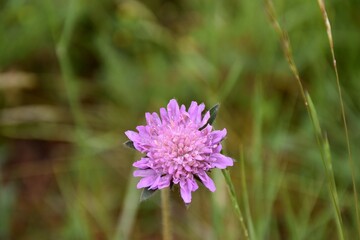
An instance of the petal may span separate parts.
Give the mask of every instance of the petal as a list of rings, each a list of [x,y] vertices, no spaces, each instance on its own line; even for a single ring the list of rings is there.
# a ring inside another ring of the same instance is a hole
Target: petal
[[[196,181],[193,179],[189,180],[188,181],[189,186],[191,186],[191,191],[196,191],[198,189],[198,185]]]
[[[169,120],[167,112],[165,108],[160,108],[160,115],[163,123],[169,123]]]
[[[205,104],[203,103],[202,103],[198,106],[196,118],[196,123],[200,123],[199,124],[201,123],[202,112],[203,112],[205,108]]]
[[[159,190],[160,189],[165,188],[170,186],[170,181],[172,177],[170,175],[166,175],[162,177],[161,177],[160,181],[158,185]]]
[[[185,105],[182,104],[180,108],[180,112],[182,113],[186,112],[186,108]]]
[[[224,169],[229,166],[233,166],[233,159],[232,159],[229,157],[223,155],[219,153],[216,153],[211,155],[211,159],[215,160],[212,164],[215,168]]]
[[[213,128],[212,125],[207,124],[205,128],[201,130],[202,135],[204,136],[210,134]]]
[[[158,185],[160,181],[161,177],[159,174],[153,184],[149,187],[149,189],[154,190],[154,189],[158,189]]]
[[[135,149],[141,152],[144,152],[147,148],[146,144],[145,147],[142,141],[143,139],[137,132],[131,131],[126,131],[125,134],[132,142],[133,140],[133,142]]]
[[[208,110],[203,117],[201,121],[201,126],[203,126],[207,123],[210,118],[210,113]]]
[[[183,105],[181,105],[180,110],[180,115],[183,121],[186,122],[187,122],[190,117],[188,112],[186,111],[186,107]]]
[[[148,164],[149,160],[148,158],[141,158],[140,160],[133,163],[133,166],[141,169],[145,169],[148,168]]]
[[[152,125],[153,124],[153,120],[152,115],[148,112],[146,112],[145,115],[146,121],[148,125]]]
[[[137,187],[138,189],[146,187],[148,187],[154,184],[154,183],[157,179],[158,176],[156,175],[151,175],[146,177],[145,177],[141,179],[137,185]]]
[[[220,143],[215,147],[213,149],[213,153],[220,153],[221,149],[222,151],[222,145]]]
[[[180,193],[182,198],[186,204],[191,202],[191,197],[192,199],[191,192],[191,191],[188,185],[186,180],[182,180],[184,181],[180,181]]]
[[[149,127],[148,126],[144,126],[140,125],[141,126],[137,126],[136,129],[139,133],[139,143],[141,140],[141,142],[145,141],[143,140],[146,139],[150,138],[149,129]]]
[[[129,130],[130,131],[126,131],[125,134],[129,139],[135,143],[136,142],[140,142],[141,140],[140,135],[139,137],[139,133]]]
[[[172,163],[169,167],[168,172],[169,174],[173,174],[175,170],[174,167],[174,166]]]
[[[161,123],[161,121],[158,115],[154,112],[155,113],[145,113],[145,117],[148,125],[156,127],[160,125]]]
[[[202,148],[201,151],[202,153],[206,153],[209,154],[213,152],[213,150],[209,147],[206,146]]]
[[[192,170],[191,166],[190,166],[186,164],[187,165],[184,165],[185,170],[189,172],[193,171]]]
[[[227,132],[228,131],[224,128],[223,130],[218,130],[211,132],[209,138],[213,141],[210,141],[214,144],[218,143],[226,136]]]
[[[180,111],[179,106],[176,100],[174,99],[172,99],[167,106],[167,110],[169,118],[173,120],[177,120],[179,117]]]
[[[215,185],[212,179],[204,172],[200,173],[198,175],[200,179],[205,186],[206,187],[211,191],[214,192],[216,189]]]
[[[193,100],[188,110],[188,113],[190,118],[194,123],[196,120],[197,112],[198,108],[198,104],[194,101]]]
[[[160,126],[161,125],[161,121],[157,113],[156,112],[152,113],[152,115],[153,119],[157,126]]]
[[[156,175],[156,172],[152,169],[137,169],[139,170],[135,170],[133,174],[134,177],[146,177]]]

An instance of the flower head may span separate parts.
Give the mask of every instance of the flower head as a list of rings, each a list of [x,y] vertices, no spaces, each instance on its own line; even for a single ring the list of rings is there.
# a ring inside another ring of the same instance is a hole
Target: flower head
[[[168,187],[173,184],[178,184],[180,187],[180,193],[182,198],[186,204],[191,203],[191,193],[199,188],[196,179],[203,183],[212,193],[216,188],[213,181],[206,173],[213,168],[223,169],[234,164],[232,159],[220,153],[222,147],[221,142],[227,134],[226,129],[220,130],[214,130],[209,123],[210,115],[209,111],[202,115],[205,108],[204,103],[198,104],[193,101],[188,109],[183,105],[179,106],[176,100],[172,98],[166,108],[160,108],[160,116],[156,113],[146,113],[145,115],[147,124],[136,128],[138,132],[132,131],[126,131],[125,134],[132,142],[134,148],[147,155],[132,165],[138,169],[134,171],[134,177],[142,177],[136,188],[145,188],[149,190],[155,190]]]

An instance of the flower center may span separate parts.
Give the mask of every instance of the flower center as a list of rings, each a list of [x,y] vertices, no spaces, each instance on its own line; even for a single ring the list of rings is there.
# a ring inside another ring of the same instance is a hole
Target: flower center
[[[162,174],[167,174],[172,175],[174,183],[177,183],[181,178],[186,177],[192,174],[197,174],[201,170],[208,170],[210,166],[206,160],[211,151],[206,145],[208,139],[208,135],[198,130],[195,126],[188,125],[186,126],[177,126],[177,128],[168,128],[159,135],[155,142],[156,146],[152,152],[148,154],[152,160],[154,169],[156,169]]]

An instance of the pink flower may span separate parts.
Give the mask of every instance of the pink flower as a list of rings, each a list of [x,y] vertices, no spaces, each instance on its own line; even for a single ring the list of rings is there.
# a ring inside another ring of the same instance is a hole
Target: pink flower
[[[208,176],[207,172],[214,168],[224,169],[229,166],[233,166],[233,160],[229,157],[222,155],[220,152],[222,148],[221,142],[227,134],[226,129],[220,130],[214,130],[211,124],[215,116],[211,116],[209,110],[202,116],[205,106],[203,103],[199,105],[193,101],[187,111],[184,105],[179,106],[176,100],[172,98],[166,108],[160,108],[160,116],[156,113],[146,113],[145,115],[147,124],[136,128],[138,132],[132,131],[126,131],[125,134],[130,140],[134,148],[147,155],[132,165],[138,169],[134,171],[134,177],[142,177],[137,186],[138,189],[143,188],[150,190],[155,190],[165,188],[175,184],[179,184],[181,197],[187,205],[191,200],[191,193],[198,189],[197,180],[205,185],[210,191],[214,192],[216,188],[212,179]]]

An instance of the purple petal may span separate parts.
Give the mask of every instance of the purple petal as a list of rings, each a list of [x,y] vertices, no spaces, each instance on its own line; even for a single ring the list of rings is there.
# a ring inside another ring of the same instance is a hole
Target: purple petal
[[[192,170],[191,166],[190,166],[186,164],[187,165],[184,165],[185,170],[189,172],[193,171]]]
[[[169,167],[168,172],[169,174],[173,174],[175,170],[174,167],[174,166],[172,163]]]
[[[146,177],[156,175],[156,172],[152,169],[137,169],[139,170],[135,170],[133,174],[134,177]]]
[[[167,106],[167,109],[169,118],[173,120],[177,120],[179,117],[180,111],[179,106],[176,100],[174,99],[172,99]]]
[[[201,123],[201,118],[202,112],[203,112],[205,108],[205,104],[203,103],[201,103],[198,107],[197,111],[196,122],[197,123]]]
[[[133,163],[133,166],[141,169],[145,169],[148,168],[148,164],[149,160],[148,158],[141,158],[140,160]]]
[[[193,179],[191,179],[190,182],[191,187],[191,191],[196,191],[198,189],[198,185],[196,181]]]
[[[213,127],[211,126],[213,125],[208,125],[202,130],[201,131],[201,132],[203,136],[207,135],[211,133]]]
[[[159,174],[153,184],[148,188],[153,190],[154,189],[158,189],[158,187],[161,177]]]
[[[218,143],[226,136],[227,132],[228,131],[224,128],[225,129],[221,130],[214,131],[210,133],[210,137],[212,141],[210,141],[214,144]]]
[[[188,180],[183,180],[181,181],[180,182],[180,193],[182,198],[186,204],[190,203],[192,198],[191,194],[191,190],[187,181]]]
[[[209,154],[213,152],[213,150],[209,147],[206,146],[202,148],[201,151],[203,153],[208,153]]]
[[[222,145],[220,143],[215,147],[213,149],[213,153],[220,153],[221,149],[222,151]]]
[[[163,123],[169,123],[169,120],[167,112],[165,108],[160,108],[160,115]]]
[[[146,187],[148,187],[154,184],[154,183],[157,179],[158,175],[152,175],[145,177],[141,179],[137,185],[137,188],[140,189]]]
[[[180,110],[180,114],[182,118],[185,122],[190,118],[189,114],[186,110],[186,107],[183,105],[181,105]]]
[[[136,142],[140,142],[141,140],[141,139],[138,133],[137,133],[133,131],[129,130],[130,131],[126,131],[125,134],[131,141]]]
[[[141,126],[137,126],[136,129],[139,133],[139,136],[141,142],[141,139],[146,138],[147,138],[151,135],[149,135],[148,126],[144,126],[140,125]]]
[[[211,158],[215,160],[212,164],[213,164],[213,166],[220,169],[224,169],[229,166],[233,166],[233,159],[232,159],[229,157],[223,155],[219,153],[216,153],[211,155]]]
[[[170,181],[172,177],[170,175],[166,175],[166,176],[161,177],[160,181],[158,185],[159,190],[160,189],[165,188],[170,186]]]
[[[215,185],[212,179],[204,172],[203,172],[199,174],[198,175],[202,182],[205,186],[206,187],[211,191],[214,192],[216,189]]]
[[[210,117],[210,113],[211,112],[207,111],[204,116],[201,122],[201,127],[205,125],[208,121]]]
[[[148,112],[146,113],[145,114],[146,121],[148,125],[153,125],[153,119],[152,115]]]
[[[158,113],[145,113],[145,117],[148,125],[151,126],[156,127],[160,125],[161,123],[161,121],[158,115],[156,114]]]
[[[154,121],[157,126],[161,125],[161,121],[157,113],[155,112],[151,114],[153,115],[152,116]]]
[[[186,108],[185,105],[182,104],[180,108],[180,112],[182,113],[186,112]]]
[[[196,122],[196,118],[198,109],[198,104],[194,101],[193,100],[188,110],[189,115],[190,119],[194,122]]]
[[[196,182],[193,178],[188,178],[180,181],[180,193],[182,198],[186,204],[190,203],[192,198],[191,193],[192,192],[198,189],[198,186]]]

